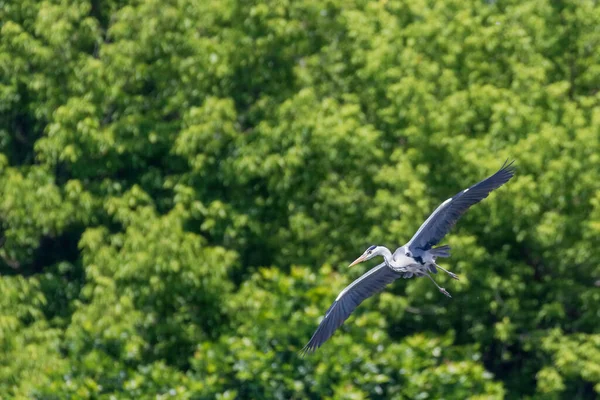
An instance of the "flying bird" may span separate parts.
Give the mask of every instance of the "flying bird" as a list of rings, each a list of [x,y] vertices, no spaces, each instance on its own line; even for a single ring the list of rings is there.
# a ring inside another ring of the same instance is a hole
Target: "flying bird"
[[[320,324],[310,340],[302,350],[301,354],[312,353],[331,337],[337,328],[341,326],[359,304],[369,297],[383,290],[385,286],[399,278],[428,277],[444,295],[451,297],[447,290],[439,286],[432,276],[439,269],[455,279],[459,279],[457,275],[436,264],[436,257],[450,257],[450,247],[446,245],[435,247],[444,237],[468,208],[486,198],[490,193],[510,180],[515,174],[514,161],[507,164],[508,159],[496,173],[451,197],[438,206],[408,242],[393,253],[384,246],[369,246],[364,253],[349,265],[350,267],[381,255],[384,261],[361,276],[341,291],[326,313]]]

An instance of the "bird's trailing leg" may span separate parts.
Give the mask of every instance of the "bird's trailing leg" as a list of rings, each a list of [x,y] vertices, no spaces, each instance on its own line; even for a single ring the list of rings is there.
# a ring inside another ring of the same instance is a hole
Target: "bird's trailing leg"
[[[441,267],[435,263],[433,263],[436,268],[438,268],[446,273],[451,277],[454,279],[459,280],[459,276],[456,274]]]
[[[446,289],[439,286],[431,276],[429,273],[425,273],[425,275],[429,277],[433,283],[434,283],[441,293],[442,293],[447,296],[451,298],[452,297]]]

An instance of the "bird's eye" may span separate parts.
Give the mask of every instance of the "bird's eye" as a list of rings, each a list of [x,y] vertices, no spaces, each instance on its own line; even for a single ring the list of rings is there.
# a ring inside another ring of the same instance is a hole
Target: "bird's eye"
[[[367,255],[370,255],[372,252],[373,251],[369,251],[368,250]]]

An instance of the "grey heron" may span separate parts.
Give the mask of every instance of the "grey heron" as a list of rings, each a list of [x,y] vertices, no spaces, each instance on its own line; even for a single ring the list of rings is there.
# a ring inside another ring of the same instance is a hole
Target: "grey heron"
[[[326,313],[310,340],[302,350],[301,354],[312,353],[331,337],[337,328],[341,326],[359,304],[369,297],[381,291],[386,286],[399,278],[406,278],[427,276],[445,296],[451,297],[447,290],[439,286],[432,276],[439,269],[458,280],[457,275],[436,264],[436,257],[450,257],[450,247],[446,245],[433,247],[439,243],[468,208],[486,198],[491,192],[506,183],[514,176],[515,170],[512,163],[507,160],[497,172],[476,184],[458,193],[438,206],[406,244],[400,247],[393,253],[384,246],[369,246],[361,256],[351,263],[350,267],[381,255],[384,261],[361,276],[341,291]]]

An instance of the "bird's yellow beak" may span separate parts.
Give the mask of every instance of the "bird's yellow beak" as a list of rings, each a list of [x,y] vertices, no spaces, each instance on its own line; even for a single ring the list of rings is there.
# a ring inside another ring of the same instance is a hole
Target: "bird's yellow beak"
[[[364,261],[365,261],[365,255],[363,254],[349,265],[349,267],[351,267]]]

